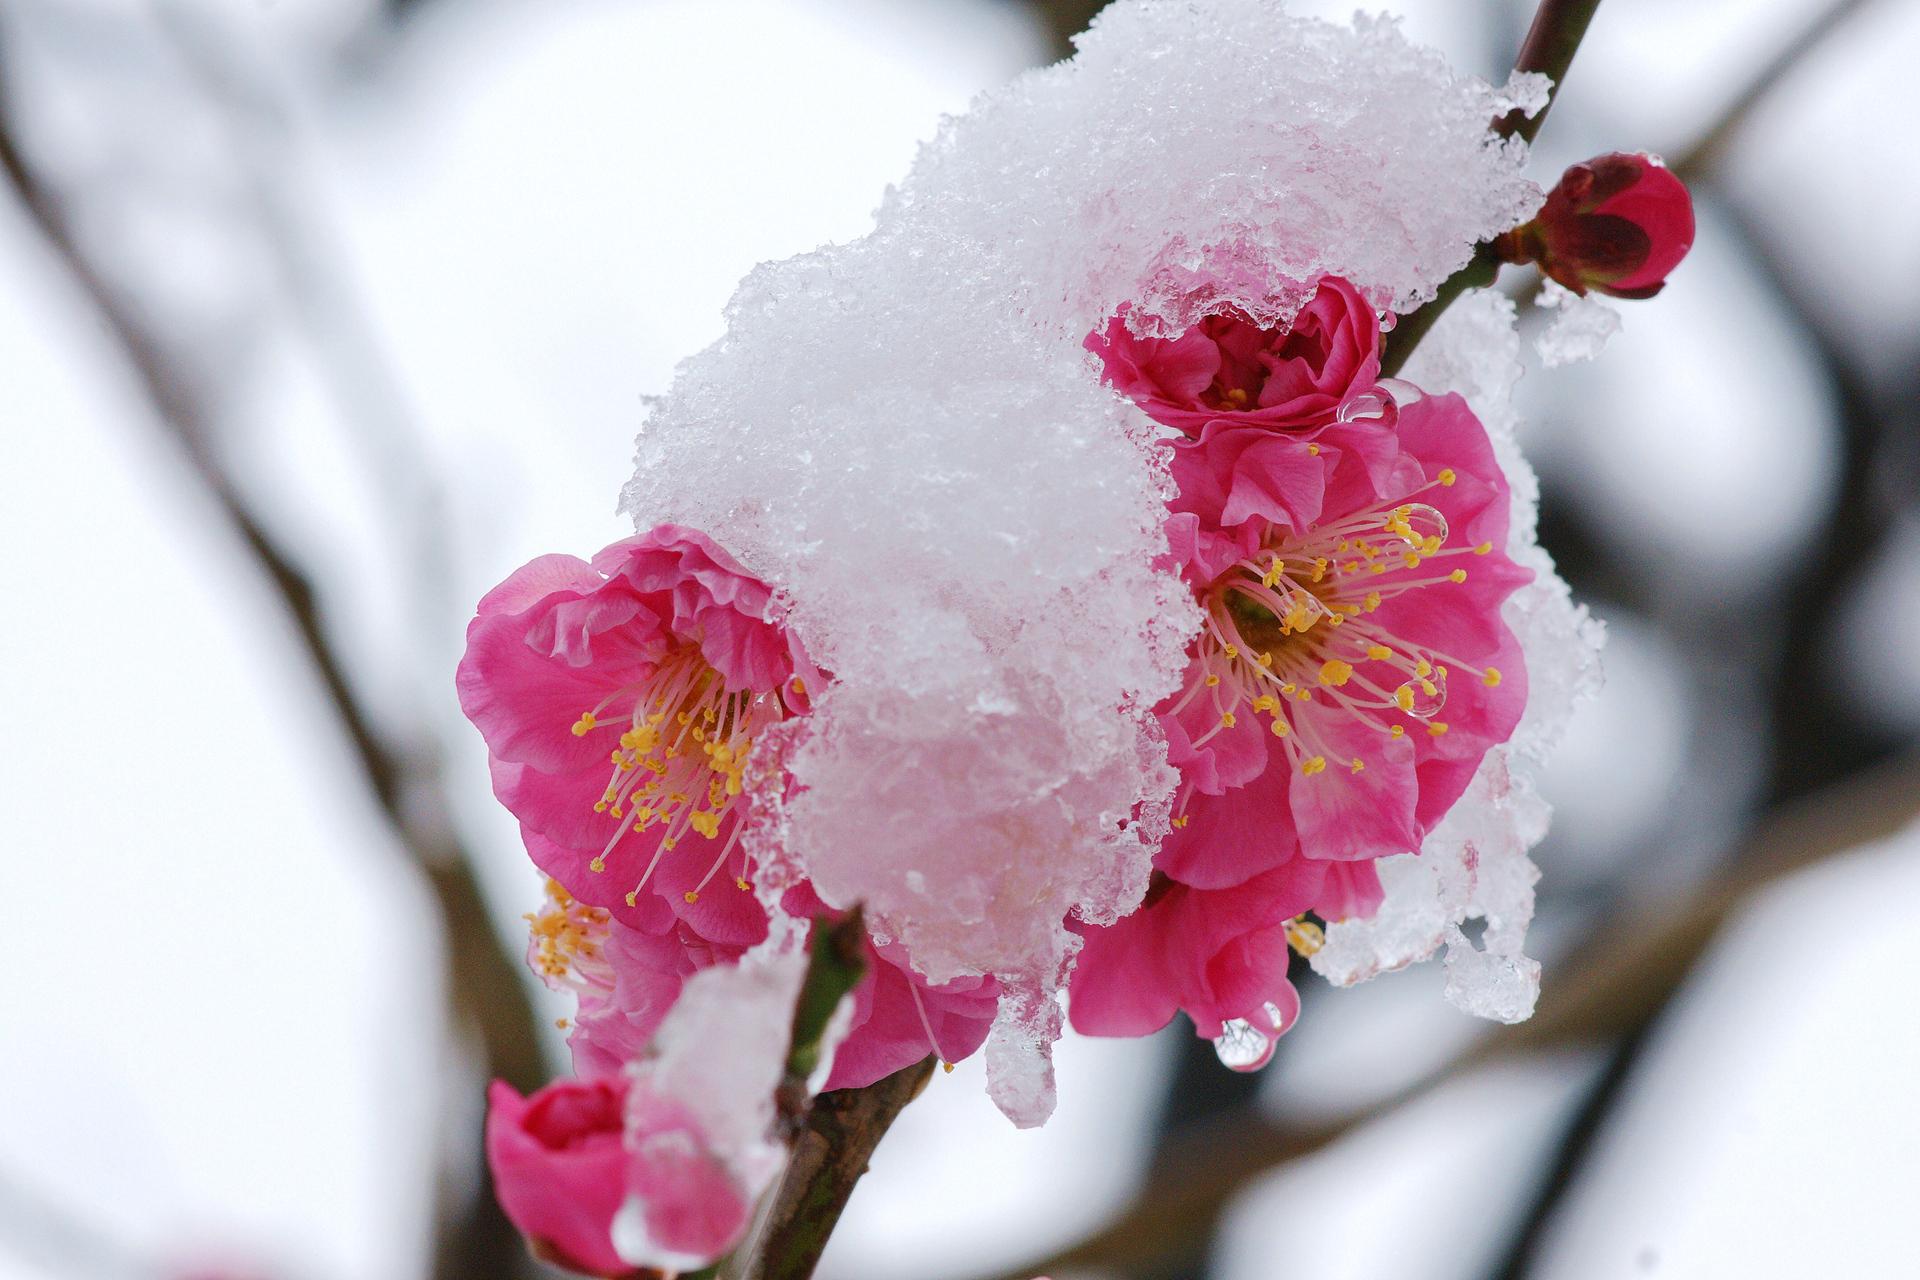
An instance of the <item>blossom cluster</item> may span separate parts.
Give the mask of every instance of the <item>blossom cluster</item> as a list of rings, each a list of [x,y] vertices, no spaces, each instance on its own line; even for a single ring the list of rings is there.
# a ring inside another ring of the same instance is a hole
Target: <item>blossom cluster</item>
[[[1475,1013],[1513,1020],[1530,1011],[1538,970],[1522,951],[1544,811],[1527,778],[1594,673],[1598,635],[1533,539],[1534,482],[1512,439],[1512,310],[1490,295],[1453,308],[1402,378],[1382,377],[1383,335],[1496,235],[1568,278],[1644,293],[1678,256],[1569,219],[1630,217],[1636,207],[1617,174],[1550,201],[1519,174],[1525,148],[1490,135],[1487,120],[1543,101],[1537,77],[1492,90],[1372,19],[1348,29],[1284,17],[1273,0],[1126,0],[1110,7],[1073,60],[1027,77],[946,126],[861,240],[761,268],[741,286],[724,340],[689,361],[652,411],[625,500],[638,532],[586,559],[551,554],[525,565],[479,602],[457,684],[547,895],[530,918],[529,964],[578,1006],[568,1025],[575,1074],[528,1099],[496,1086],[488,1142],[502,1204],[544,1257],[593,1276],[695,1268],[733,1249],[783,1160],[773,1099],[793,1092],[789,1041],[809,930],[863,914],[865,963],[802,1090],[858,1088],[930,1057],[952,1063],[984,1048],[993,1097],[1018,1125],[1041,1123],[1053,1105],[1049,1050],[1066,1020],[1087,1035],[1147,1035],[1183,1014],[1230,1067],[1258,1068],[1299,1015],[1292,956],[1341,984],[1448,949],[1449,997]],[[1605,240],[1608,257],[1582,274],[1581,246]],[[1472,915],[1489,922],[1478,948],[1459,927]]]

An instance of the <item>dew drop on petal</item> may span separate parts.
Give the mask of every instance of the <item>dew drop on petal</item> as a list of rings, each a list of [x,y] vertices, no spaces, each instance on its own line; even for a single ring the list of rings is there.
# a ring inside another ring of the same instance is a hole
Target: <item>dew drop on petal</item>
[[[1404,506],[1406,523],[1413,534],[1412,538],[1404,539],[1411,545],[1418,546],[1437,538],[1442,544],[1449,537],[1450,527],[1443,513],[1428,504],[1420,503],[1411,503]]]
[[[1377,387],[1391,396],[1398,407],[1404,408],[1427,396],[1426,391],[1411,382],[1396,378],[1384,378],[1377,383]]]
[[[1269,1063],[1274,1055],[1274,1039],[1257,1029],[1245,1019],[1233,1019],[1223,1024],[1222,1033],[1212,1040],[1218,1060],[1229,1069],[1240,1072],[1256,1072]]]
[[[1389,398],[1376,391],[1364,391],[1350,398],[1341,404],[1336,414],[1336,420],[1340,422],[1377,421],[1384,417],[1390,405]]]
[[[1423,678],[1417,677],[1404,683],[1395,694],[1406,714],[1425,720],[1437,715],[1445,705],[1447,697],[1447,675],[1443,669],[1436,668]]]

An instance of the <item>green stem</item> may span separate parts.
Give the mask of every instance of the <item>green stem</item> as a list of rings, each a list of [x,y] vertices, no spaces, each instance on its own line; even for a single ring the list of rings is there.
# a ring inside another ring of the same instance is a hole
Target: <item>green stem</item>
[[[1542,0],[1515,63],[1514,71],[1545,73],[1552,81],[1547,102],[1531,118],[1516,109],[1492,121],[1491,130],[1501,137],[1518,137],[1531,144],[1560,89],[1579,46],[1602,0]],[[1396,376],[1418,343],[1453,301],[1468,289],[1490,286],[1496,279],[1501,263],[1488,244],[1482,243],[1466,265],[1440,284],[1434,299],[1402,317],[1385,340],[1381,369],[1384,376]]]

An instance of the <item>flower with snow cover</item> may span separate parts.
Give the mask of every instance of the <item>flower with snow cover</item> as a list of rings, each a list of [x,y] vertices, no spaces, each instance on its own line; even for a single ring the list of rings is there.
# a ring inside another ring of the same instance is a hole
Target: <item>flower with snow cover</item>
[[[1206,615],[1182,689],[1158,709],[1182,784],[1145,907],[1105,930],[1091,930],[1073,980],[1072,1020],[1085,1032],[1140,1035],[1185,1008],[1202,1036],[1221,1037],[1228,1023],[1253,1023],[1267,1040],[1289,1026],[1298,1002],[1286,981],[1288,940],[1314,945],[1289,918],[1309,911],[1334,920],[1370,914],[1382,896],[1372,860],[1414,850],[1460,797],[1489,749],[1511,736],[1525,702],[1525,666],[1500,606],[1530,575],[1505,556],[1511,495],[1485,430],[1459,397],[1418,398],[1401,409],[1371,382],[1378,368],[1378,324],[1368,312],[1345,343],[1345,362],[1366,377],[1338,379],[1345,398],[1281,423],[1247,421],[1251,414],[1195,418],[1155,397],[1138,398],[1148,415],[1192,434],[1175,442],[1172,550]],[[1116,389],[1135,388],[1134,365],[1105,358]],[[1325,280],[1316,297],[1353,297],[1343,281]],[[1286,350],[1284,333],[1245,342],[1248,348]],[[1111,325],[1097,350],[1125,349]]]
[[[1086,347],[1101,359],[1107,383],[1140,405],[1154,420],[1195,437],[1214,420],[1274,430],[1323,425],[1355,394],[1376,384],[1380,367],[1379,321],[1375,311],[1347,280],[1327,275],[1289,324],[1265,326],[1231,312],[1213,313],[1173,339],[1137,335],[1127,326],[1128,307],[1122,307],[1103,329],[1087,336]]]
[[[497,792],[520,819],[529,853],[550,877],[548,905],[531,916],[530,963],[549,985],[573,991],[580,1002],[570,1041],[581,1072],[611,1071],[641,1055],[687,978],[699,969],[736,962],[747,946],[767,936],[768,919],[741,836],[753,819],[741,783],[755,736],[767,725],[807,714],[809,686],[828,682],[788,637],[766,587],[695,530],[667,526],[608,547],[589,561],[548,555],[523,566],[481,601],[458,677],[462,704],[488,740]],[[849,1035],[827,1087],[859,1087],[934,1053],[952,1063],[978,1050],[996,1010],[998,987],[980,976],[933,984],[913,968],[903,947],[868,945],[867,976],[854,992]],[[833,915],[802,880],[780,895],[784,910],[805,917]],[[722,889],[708,889],[730,867]]]

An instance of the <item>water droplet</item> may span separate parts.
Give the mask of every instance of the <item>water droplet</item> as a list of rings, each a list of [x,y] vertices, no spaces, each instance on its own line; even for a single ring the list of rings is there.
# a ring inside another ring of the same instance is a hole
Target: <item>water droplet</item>
[[[1413,383],[1398,378],[1386,378],[1379,381],[1377,385],[1379,389],[1391,396],[1396,405],[1403,408],[1425,397],[1426,392]]]
[[[1219,1061],[1229,1069],[1240,1072],[1255,1072],[1269,1063],[1274,1055],[1274,1040],[1257,1029],[1245,1019],[1235,1019],[1224,1023],[1221,1035],[1214,1038],[1213,1043]]]
[[[1342,422],[1377,422],[1386,416],[1392,403],[1385,395],[1372,391],[1365,391],[1354,396],[1342,403],[1336,414],[1336,420]]]
[[[1428,719],[1438,714],[1445,704],[1447,696],[1447,677],[1444,671],[1436,668],[1423,678],[1415,677],[1399,687],[1408,694],[1408,699],[1402,701],[1402,705],[1408,714],[1420,719]]]
[[[1413,537],[1406,539],[1411,546],[1420,547],[1435,537],[1443,544],[1448,537],[1450,529],[1444,513],[1426,503],[1416,503],[1403,504],[1406,512],[1405,518],[1412,531]]]

